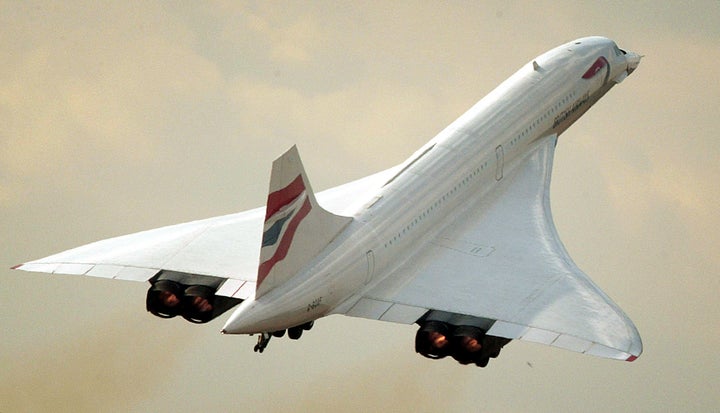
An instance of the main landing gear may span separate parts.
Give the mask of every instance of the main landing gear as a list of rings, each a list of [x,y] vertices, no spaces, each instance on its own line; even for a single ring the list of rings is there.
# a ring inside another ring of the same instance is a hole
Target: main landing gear
[[[272,337],[277,337],[279,338],[285,335],[286,330],[279,330],[270,333],[266,332],[259,334],[257,342],[254,348],[254,352],[262,353],[268,345]],[[310,330],[314,324],[314,320],[300,325],[293,327],[287,329],[288,336],[291,340],[295,340],[299,339],[302,335],[303,331]]]

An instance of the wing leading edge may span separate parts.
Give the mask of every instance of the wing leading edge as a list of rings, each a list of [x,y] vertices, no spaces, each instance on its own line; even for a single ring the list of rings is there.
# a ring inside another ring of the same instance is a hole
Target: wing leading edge
[[[637,329],[620,308],[575,265],[559,239],[552,220],[549,198],[549,188],[556,134],[534,142],[537,147],[505,171],[505,176],[490,194],[467,205],[454,222],[410,260],[412,264],[404,266],[362,297],[346,314],[353,316],[412,324],[428,310],[436,310],[496,320],[486,334],[495,336],[540,343],[602,357],[633,361],[642,352],[642,344]]]

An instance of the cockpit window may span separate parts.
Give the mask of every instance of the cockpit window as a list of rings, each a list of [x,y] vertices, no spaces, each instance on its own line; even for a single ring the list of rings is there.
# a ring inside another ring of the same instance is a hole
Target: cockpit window
[[[605,67],[609,64],[608,63],[604,56],[600,56],[593,64],[585,73],[582,77],[584,79],[589,79],[593,77]]]
[[[627,54],[616,45],[613,48],[616,56],[621,56],[625,54]]]

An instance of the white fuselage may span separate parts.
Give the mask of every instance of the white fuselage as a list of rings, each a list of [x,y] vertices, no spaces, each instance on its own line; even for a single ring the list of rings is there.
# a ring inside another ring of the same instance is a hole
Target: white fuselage
[[[291,279],[255,300],[251,298],[242,303],[224,326],[226,333],[256,333],[277,331],[301,324],[335,312],[345,312],[366,290],[375,286],[412,258],[414,253],[448,225],[454,217],[489,191],[513,169],[516,160],[526,154],[537,139],[564,131],[619,80],[637,64],[638,55],[621,53],[612,40],[594,36],[571,42],[543,54],[524,66],[419,150],[400,167],[399,173],[387,183],[360,209],[346,212],[356,218],[322,252]],[[592,76],[583,77],[601,56],[607,63]]]

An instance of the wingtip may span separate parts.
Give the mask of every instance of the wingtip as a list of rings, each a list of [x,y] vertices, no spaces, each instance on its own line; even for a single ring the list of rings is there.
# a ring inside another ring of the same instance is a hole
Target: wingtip
[[[625,360],[628,362],[632,362],[636,360],[639,356],[633,355],[632,355]]]
[[[16,265],[10,268],[10,269],[15,270],[19,269],[25,264],[19,264],[17,265]]]

